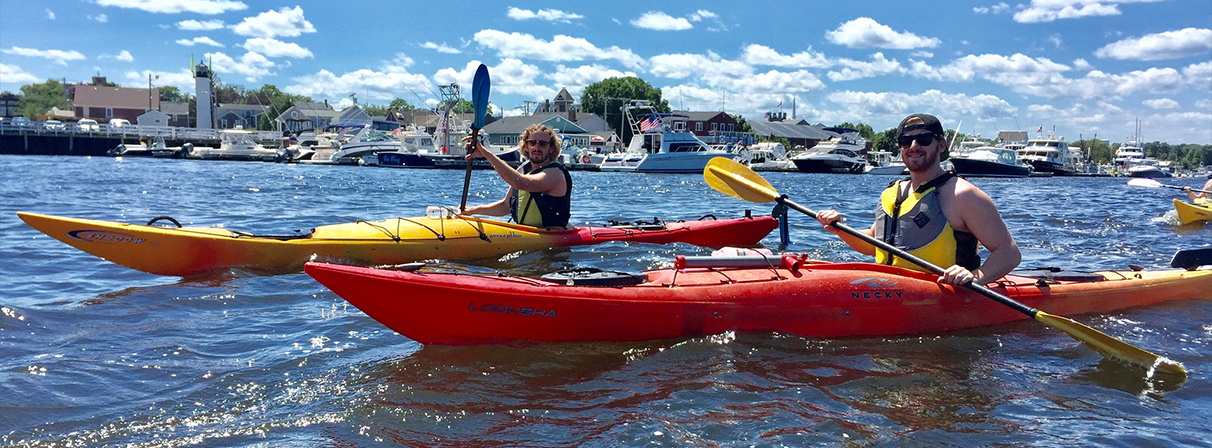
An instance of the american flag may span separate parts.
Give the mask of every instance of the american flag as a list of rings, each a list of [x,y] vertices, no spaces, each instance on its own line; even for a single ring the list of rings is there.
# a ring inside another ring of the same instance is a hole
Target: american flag
[[[640,122],[640,128],[641,132],[645,132],[659,125],[661,122],[654,117],[652,115],[646,119]]]

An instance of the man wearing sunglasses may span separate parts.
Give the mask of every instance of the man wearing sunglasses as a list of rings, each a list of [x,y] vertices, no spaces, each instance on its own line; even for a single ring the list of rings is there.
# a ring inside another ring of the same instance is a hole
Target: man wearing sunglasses
[[[484,158],[510,187],[504,198],[494,203],[469,207],[462,213],[501,216],[510,214],[515,222],[535,227],[566,228],[569,222],[572,181],[570,173],[557,159],[562,148],[554,130],[541,124],[535,124],[526,129],[520,136],[519,151],[528,160],[515,170],[490,151],[485,150],[480,142],[475,142],[465,159]],[[471,140],[468,136],[465,143]]]
[[[983,285],[997,280],[1017,267],[1021,260],[1021,253],[990,197],[976,186],[951,172],[944,172],[940,165],[941,157],[947,146],[942,125],[936,117],[926,114],[912,114],[900,122],[896,133],[901,157],[910,173],[909,179],[895,181],[883,192],[875,223],[863,232],[939,266],[948,267],[938,281],[958,286],[974,281]],[[875,256],[876,262],[921,270],[925,270],[828,225],[842,218],[836,210],[822,210],[816,218],[828,230],[840,236],[852,248],[861,253]],[[980,243],[990,252],[982,265],[977,249]]]

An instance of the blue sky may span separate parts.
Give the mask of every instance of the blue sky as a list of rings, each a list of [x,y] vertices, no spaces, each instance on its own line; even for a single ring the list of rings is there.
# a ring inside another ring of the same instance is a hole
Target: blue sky
[[[578,99],[585,86],[612,76],[636,76],[659,88],[676,110],[720,110],[754,119],[769,111],[782,111],[815,123],[863,122],[882,132],[908,113],[929,112],[939,116],[947,127],[992,137],[1000,130],[1055,131],[1069,140],[1096,137],[1117,143],[1132,135],[1139,118],[1143,140],[1212,145],[1212,2],[1205,0],[1034,0],[1030,3],[865,1],[861,2],[660,2],[621,0],[606,2],[433,2],[377,1],[91,0],[20,1],[0,0],[0,90],[18,92],[21,85],[52,79],[80,82],[99,74],[123,86],[145,87],[151,73],[154,85],[172,85],[193,94],[190,58],[209,60],[224,82],[254,89],[270,83],[287,92],[347,106],[353,93],[361,103],[386,104],[398,97],[417,105],[436,105],[439,85],[455,82],[468,87],[477,64],[488,64],[492,79],[491,104],[508,115],[521,114],[526,101],[543,101],[565,87]]]

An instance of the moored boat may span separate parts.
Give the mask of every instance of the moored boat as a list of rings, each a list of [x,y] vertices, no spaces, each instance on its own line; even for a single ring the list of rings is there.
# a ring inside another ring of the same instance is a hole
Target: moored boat
[[[737,158],[739,154],[712,148],[683,127],[675,129],[669,122],[686,116],[657,112],[649,101],[636,100],[624,109],[632,130],[632,138],[625,153],[609,154],[599,167],[600,171],[622,171],[648,173],[700,173],[713,157]]]
[[[788,255],[757,260],[756,267],[711,267],[711,263],[690,263],[680,259],[674,268],[600,278],[588,284],[578,283],[576,272],[544,279],[366,268],[309,262],[304,271],[371,317],[400,334],[421,343],[458,345],[526,341],[633,341],[702,336],[730,331],[777,332],[820,338],[896,336],[931,334],[1029,319],[1026,315],[965,288],[958,289],[937,282],[937,275],[872,263],[829,263]],[[989,287],[1026,305],[1062,314],[1101,313],[1173,300],[1212,299],[1212,270],[1110,271],[1073,274],[1048,270],[1010,274]]]
[[[279,157],[278,150],[262,146],[254,140],[255,132],[241,129],[223,129],[219,131],[220,144],[219,148],[196,146],[191,149],[188,156],[192,158],[223,160],[273,161]]]
[[[660,244],[678,242],[704,246],[754,245],[777,226],[777,220],[769,216],[630,224],[618,224],[550,230],[450,213],[449,209],[432,207],[427,216],[325,225],[306,231],[262,235],[211,227],[183,227],[170,217],[156,218],[144,225],[18,212],[18,216],[32,227],[60,241],[90,254],[130,268],[158,275],[191,276],[220,269],[237,268],[266,273],[297,273],[307,260],[325,260],[368,265],[404,263],[427,259],[483,259],[522,250],[587,245],[615,241],[654,243]],[[162,219],[177,226],[165,227],[153,225]]]
[[[800,172],[811,173],[837,173],[860,174],[866,172],[867,162],[861,154],[866,149],[866,142],[861,139],[857,132],[846,132],[838,128],[829,128],[825,130],[838,129],[842,131],[839,136],[822,142],[791,158],[791,160]]]
[[[975,177],[1026,177],[1032,174],[1033,170],[1031,166],[1018,161],[1015,151],[1000,147],[986,145],[977,147],[964,154],[953,155],[950,159],[956,173],[964,176]]]

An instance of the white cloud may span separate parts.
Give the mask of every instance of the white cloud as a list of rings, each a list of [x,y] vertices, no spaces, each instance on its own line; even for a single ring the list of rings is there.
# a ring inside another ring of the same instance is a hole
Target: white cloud
[[[716,14],[710,11],[704,10],[698,10],[689,16],[689,20],[694,22],[698,22],[710,18],[717,18]]]
[[[1108,58],[1124,60],[1153,60],[1174,59],[1198,55],[1212,51],[1212,29],[1185,28],[1180,30],[1147,35],[1139,38],[1126,39],[1109,44],[1095,51],[1095,55],[1101,58]]]
[[[474,41],[483,46],[497,51],[502,58],[511,58],[534,59],[548,61],[617,60],[629,68],[638,69],[644,60],[628,50],[613,46],[609,48],[599,48],[584,39],[560,35],[554,36],[550,42],[529,35],[515,32],[510,33],[494,30],[481,30],[474,35]]]
[[[177,44],[185,46],[192,46],[200,44],[223,48],[221,47],[226,47],[210,38],[211,37],[202,36],[200,37],[196,37],[192,39],[180,39],[175,41]]]
[[[247,50],[264,55],[268,57],[280,57],[309,58],[313,57],[312,52],[294,43],[283,42],[270,38],[249,38],[242,46]]]
[[[271,74],[270,70],[277,65],[258,53],[252,52],[246,53],[237,60],[225,54],[221,53],[207,53],[203,55],[203,59],[212,62],[211,68],[218,74],[233,73],[243,75],[248,82],[255,82],[262,77]]]
[[[0,50],[0,53],[11,54],[23,56],[44,58],[52,61],[60,65],[67,65],[67,61],[84,60],[87,58],[81,53],[76,51],[50,50],[40,50],[15,46],[8,49]]]
[[[291,8],[284,7],[276,11],[266,11],[255,16],[246,18],[238,24],[231,26],[232,31],[237,35],[270,38],[281,36],[286,37],[296,37],[304,33],[316,33],[315,27],[304,18],[304,13],[301,7]]]
[[[497,65],[489,68],[492,75],[492,92],[504,94],[517,94],[537,100],[549,99],[555,96],[558,90],[541,84],[537,80],[546,73],[536,66],[528,64],[517,58],[505,58]],[[442,69],[435,73],[433,77],[434,82],[440,84],[448,84],[454,82],[464,85],[470,86],[476,69],[481,62],[472,60],[461,70],[450,68]]]
[[[516,20],[525,20],[536,19],[554,22],[571,23],[571,20],[582,19],[582,15],[562,11],[554,9],[546,9],[534,11],[521,9],[514,7],[509,7],[507,14],[508,17]]]
[[[679,31],[693,28],[693,25],[685,18],[675,18],[663,12],[654,12],[650,11],[645,13],[638,18],[631,21],[630,24],[638,28],[655,30],[660,31]]]
[[[824,117],[828,122],[839,123],[848,121],[870,123],[886,122],[895,123],[910,113],[925,112],[935,113],[943,123],[945,128],[952,129],[958,122],[956,116],[965,115],[991,118],[1016,116],[1018,109],[997,96],[985,94],[971,96],[964,94],[950,94],[935,90],[928,90],[919,94],[914,94],[899,92],[867,92],[845,91],[832,93],[826,96],[827,100],[838,105],[841,112],[833,112],[831,117]]]
[[[822,53],[814,51],[810,48],[802,52],[786,55],[781,54],[769,47],[758,44],[751,44],[746,46],[740,59],[748,64],[757,65],[766,65],[784,67],[813,68],[827,68],[835,65]]]
[[[586,86],[609,78],[620,78],[638,75],[633,72],[624,72],[614,69],[594,64],[574,67],[567,67],[560,64],[555,71],[545,76],[554,81],[555,86],[567,88],[577,98]]]
[[[1159,99],[1152,99],[1143,101],[1142,104],[1153,109],[1176,109],[1180,106],[1178,102],[1168,98],[1161,98]]]
[[[908,32],[900,33],[867,17],[861,17],[842,24],[835,30],[826,32],[827,39],[831,42],[853,48],[915,49],[924,47],[932,48],[941,44],[941,40],[934,38],[924,38]]]
[[[0,84],[8,84],[8,83],[25,85],[35,83],[41,81],[38,77],[23,71],[19,66],[0,63]]]
[[[827,75],[831,81],[847,81],[886,75],[905,73],[907,70],[896,60],[889,60],[881,53],[877,52],[871,56],[871,61],[858,61],[847,59],[838,60],[838,64],[844,67],[840,70],[827,72]]]
[[[114,59],[119,61],[128,62],[132,62],[134,59],[130,52],[126,50],[122,50],[119,54],[115,55],[103,54],[97,57],[97,59]]]
[[[87,15],[87,19],[96,21],[100,23],[107,23],[108,21],[108,16],[105,14],[100,14],[95,16],[91,15]]]
[[[215,19],[217,20],[200,21],[191,19],[178,22],[178,29],[188,31],[208,31],[220,29],[224,28],[224,21]]]
[[[449,46],[444,43],[440,44],[435,43],[426,41],[428,42],[421,44],[421,48],[431,49],[437,51],[441,53],[452,54],[461,54],[461,51],[455,48]]]
[[[48,20],[56,20],[56,16],[54,12],[49,9],[44,10],[46,11]]]
[[[1001,14],[1006,12],[1010,9],[1009,5],[1003,2],[988,7],[982,6],[974,7],[973,9],[974,13],[979,14]]]
[[[327,70],[322,70],[314,74],[293,78],[296,83],[282,89],[287,92],[299,95],[340,97],[347,98],[350,93],[357,93],[361,102],[380,101],[390,101],[398,97],[405,97],[404,92],[414,92],[418,95],[430,91],[430,82],[425,76],[409,72],[408,67],[414,61],[399,54],[396,59],[385,64],[380,70],[362,69],[336,74]],[[418,100],[408,99],[410,103],[417,104]],[[496,81],[494,72],[493,87],[495,92]],[[470,86],[470,76],[466,85]],[[339,109],[342,103],[337,103]]]
[[[222,0],[96,0],[97,4],[101,6],[141,10],[146,12],[171,14],[182,13],[193,13],[209,15],[221,14],[230,11],[237,11],[247,9],[247,5],[240,1]]]
[[[1032,0],[1031,5],[1014,14],[1014,21],[1021,23],[1044,23],[1062,19],[1075,19],[1087,17],[1112,16],[1122,14],[1117,5],[1103,3],[1118,3],[1122,1],[1133,1],[1131,0],[1107,0],[1103,2],[1096,0]]]
[[[1206,92],[1212,91],[1212,61],[1189,65],[1184,68],[1182,72],[1186,80],[1186,84],[1193,89]]]

